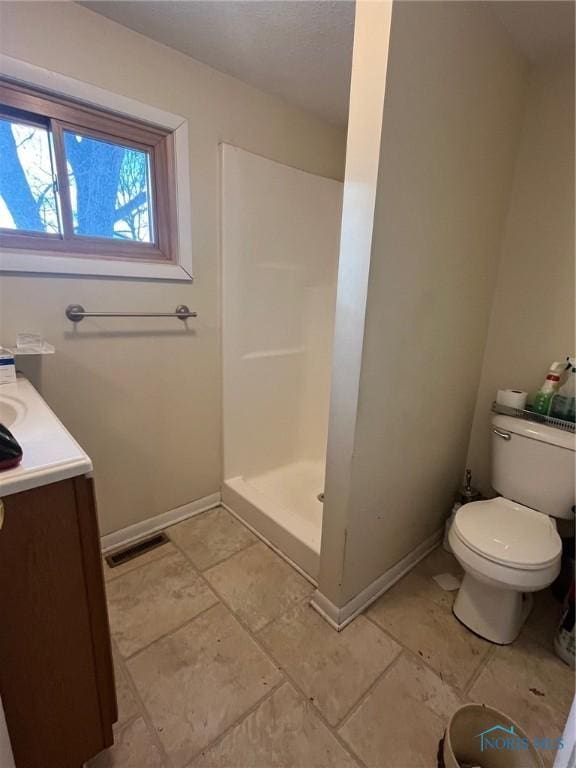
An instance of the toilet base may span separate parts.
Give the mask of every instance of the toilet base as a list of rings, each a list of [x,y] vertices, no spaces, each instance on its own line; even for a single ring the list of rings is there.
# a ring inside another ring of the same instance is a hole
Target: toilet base
[[[473,632],[491,642],[503,645],[512,643],[518,635],[531,610],[533,602],[531,594],[493,586],[479,580],[469,573],[466,573],[453,606],[453,611],[456,617]]]

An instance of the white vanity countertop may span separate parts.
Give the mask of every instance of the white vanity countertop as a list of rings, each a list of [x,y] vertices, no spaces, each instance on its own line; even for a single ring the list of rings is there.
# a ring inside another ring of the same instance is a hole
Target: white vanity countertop
[[[16,468],[0,471],[0,498],[51,483],[90,473],[92,469],[92,462],[27,379],[18,375],[16,383],[0,385],[0,421],[14,436],[22,448],[23,454],[22,462]]]

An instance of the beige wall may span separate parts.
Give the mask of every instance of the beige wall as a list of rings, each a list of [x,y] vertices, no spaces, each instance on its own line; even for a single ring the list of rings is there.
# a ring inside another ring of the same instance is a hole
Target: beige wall
[[[102,533],[110,532],[218,491],[221,483],[221,385],[218,228],[218,143],[225,141],[308,171],[338,179],[342,178],[345,137],[344,132],[255,89],[113,23],[73,3],[0,3],[0,52],[184,116],[189,120],[191,177],[194,284],[56,277],[4,276],[0,279],[0,341],[12,344],[17,331],[40,331],[57,349],[57,355],[25,368],[51,406],[94,459]],[[63,316],[64,308],[73,301],[95,310],[169,310],[183,302],[200,313],[188,335],[176,321],[85,320],[76,330]]]
[[[563,359],[575,351],[574,267],[574,57],[565,56],[536,62],[531,66],[526,108],[502,253],[468,455],[468,463],[483,491],[490,493],[489,417],[491,403],[498,388],[519,388],[532,393],[540,387],[551,361]]]
[[[464,466],[510,189],[524,88],[524,64],[484,3],[399,2],[393,8],[364,336],[354,440],[346,488],[339,488],[348,508],[331,521],[330,488],[327,482],[324,533],[331,547],[322,550],[320,590],[335,605],[342,606],[438,529],[447,513]],[[331,435],[338,435],[338,413],[331,411]],[[335,370],[333,386],[338,390],[341,371]],[[339,571],[328,561],[339,556]],[[354,141],[351,122],[348,153]],[[369,36],[355,43],[370,46]],[[346,264],[345,241],[340,258]],[[345,207],[343,229],[347,226]]]

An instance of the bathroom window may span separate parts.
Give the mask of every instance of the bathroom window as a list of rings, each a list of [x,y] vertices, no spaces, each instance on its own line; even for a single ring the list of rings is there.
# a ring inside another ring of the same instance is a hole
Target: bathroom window
[[[23,253],[100,259],[175,263],[176,207],[173,132],[96,108],[44,93],[6,81],[0,81],[0,246]]]

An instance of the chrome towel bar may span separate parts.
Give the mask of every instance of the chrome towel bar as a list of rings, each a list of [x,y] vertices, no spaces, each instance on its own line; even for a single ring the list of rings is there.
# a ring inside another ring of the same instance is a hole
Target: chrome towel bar
[[[115,318],[116,317],[166,317],[177,318],[184,321],[192,317],[197,317],[197,312],[191,312],[187,305],[178,305],[174,312],[164,313],[134,312],[87,312],[82,305],[76,304],[71,304],[66,308],[65,313],[66,317],[71,321],[76,323],[87,317]]]

